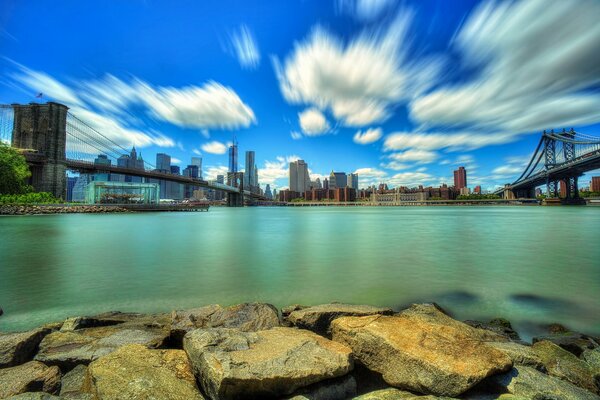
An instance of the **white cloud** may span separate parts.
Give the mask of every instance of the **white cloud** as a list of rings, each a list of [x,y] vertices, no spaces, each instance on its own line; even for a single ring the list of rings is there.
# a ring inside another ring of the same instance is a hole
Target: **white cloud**
[[[298,140],[302,138],[303,137],[302,133],[301,133],[297,131],[291,131],[290,134],[291,138],[295,140]]]
[[[436,160],[439,156],[436,152],[424,150],[415,149],[411,149],[400,153],[393,153],[388,155],[389,158],[395,161],[402,162],[430,163]]]
[[[549,5],[546,0],[532,0],[520,2],[486,2],[481,4],[469,18],[457,34],[454,44],[462,57],[463,66],[476,72],[472,80],[462,84],[445,85],[426,95],[417,98],[410,104],[410,114],[416,121],[432,126],[448,126],[519,133],[543,130],[549,128],[588,124],[600,121],[600,96],[596,90],[600,81],[600,25],[598,21],[600,2],[592,0],[566,0]]]
[[[287,180],[289,176],[289,163],[297,160],[300,158],[295,155],[291,155],[287,156],[279,156],[273,161],[268,160],[264,162],[263,168],[258,168],[259,183],[263,186],[270,183],[271,188],[281,188],[284,186],[276,184],[278,180],[285,180],[285,184],[287,185]]]
[[[225,154],[227,151],[227,145],[218,141],[210,141],[212,142],[207,142],[203,144],[202,144],[201,148],[203,152],[213,154]]]
[[[318,109],[313,107],[298,113],[299,123],[301,128],[305,135],[310,136],[318,136],[327,133],[330,127],[328,122],[324,115]]]
[[[216,166],[208,166],[204,168],[203,169],[203,178],[207,180],[215,180],[217,179],[217,175],[223,175],[225,179],[225,183],[226,183],[228,168],[227,166],[218,165]]]
[[[243,68],[254,69],[258,67],[260,63],[260,52],[254,36],[250,30],[246,25],[241,25],[238,30],[233,33],[230,38],[231,45],[240,64]]]
[[[347,13],[354,16],[359,20],[364,21],[372,21],[381,16],[383,12],[389,9],[392,5],[396,3],[396,0],[337,0],[337,11],[343,13]]]
[[[412,14],[406,11],[401,13],[384,29],[366,30],[346,43],[321,28],[317,27],[305,41],[296,44],[294,50],[282,63],[273,57],[273,63],[283,97],[292,104],[309,104],[323,110],[327,109],[346,126],[364,126],[372,123],[385,121],[390,115],[395,103],[409,98],[420,93],[434,83],[434,78],[439,71],[440,63],[428,61],[428,67],[415,63],[406,61],[407,40],[406,33]]]
[[[406,172],[393,175],[387,182],[395,186],[403,186],[412,187],[420,185],[427,185],[432,184],[436,179],[431,175],[427,173],[423,172]]]
[[[171,163],[176,164],[181,164],[182,161],[180,159],[173,157],[171,157]]]
[[[410,168],[410,164],[401,163],[397,161],[392,160],[386,163],[382,163],[381,166],[384,168],[395,170],[402,170]]]
[[[197,155],[200,156],[202,155],[201,151],[197,149],[193,149],[192,152]]]
[[[365,131],[357,131],[354,136],[353,139],[354,142],[360,144],[369,144],[378,141],[382,136],[382,132],[381,128],[371,128]]]
[[[402,150],[412,148],[427,150],[436,150],[446,148],[453,151],[462,150],[471,150],[491,145],[508,143],[517,139],[516,134],[504,133],[492,133],[486,134],[461,132],[463,133],[428,133],[396,132],[386,136],[383,147],[387,150]]]
[[[377,185],[385,180],[389,176],[386,172],[376,168],[368,167],[364,167],[358,169],[353,172],[358,174],[359,180],[359,187],[361,188],[368,187],[373,185]]]

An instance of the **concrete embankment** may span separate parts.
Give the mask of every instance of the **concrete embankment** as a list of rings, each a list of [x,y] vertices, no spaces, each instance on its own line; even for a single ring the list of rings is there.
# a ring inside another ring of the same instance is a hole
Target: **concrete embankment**
[[[534,338],[533,345],[522,341],[506,319],[484,322],[455,320],[436,304],[415,304],[404,310],[334,303],[308,307],[296,305],[279,309],[265,303],[247,303],[228,307],[213,305],[155,315],[113,312],[87,317],[75,317],[25,332],[0,333],[0,398],[27,399],[240,399],[248,398],[345,399],[599,399],[600,351],[597,339],[553,324],[546,335]]]

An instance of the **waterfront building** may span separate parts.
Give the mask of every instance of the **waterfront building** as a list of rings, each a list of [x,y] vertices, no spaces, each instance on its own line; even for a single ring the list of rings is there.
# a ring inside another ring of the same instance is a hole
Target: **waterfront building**
[[[350,173],[347,177],[347,186],[356,190],[358,190],[358,178],[359,180],[358,174],[354,173]]]
[[[600,192],[600,176],[593,176],[590,182],[590,191],[593,192]]]
[[[96,165],[103,165],[110,166],[112,163],[108,156],[103,154],[99,154],[94,161],[95,166]],[[106,181],[110,180],[110,173],[106,172],[104,173],[98,173],[94,174],[93,179],[93,180],[97,180]]]
[[[424,191],[404,192],[399,191],[401,190],[395,190],[388,193],[373,193],[370,200],[378,205],[408,205],[412,203],[418,203],[429,199],[428,192]]]
[[[72,192],[71,201],[76,202],[84,202],[86,197],[86,192],[88,184],[92,181],[92,176],[88,174],[80,174],[76,180]]]
[[[155,183],[125,182],[115,182],[93,181],[87,185],[85,193],[85,202],[89,204],[159,204],[159,185]]]
[[[195,157],[191,157],[191,165],[194,165],[198,167],[198,177],[199,179],[203,179],[202,166],[202,157],[197,157],[193,156]]]
[[[301,193],[287,189],[279,191],[279,201],[284,202],[289,202],[297,198],[301,198]]]
[[[481,194],[482,192],[481,187],[482,186],[479,185],[475,186],[474,191],[475,194]]]
[[[329,188],[329,180],[326,178],[324,178],[322,186],[323,189],[328,190]]]
[[[119,157],[116,164],[120,167],[132,169],[144,169],[144,162],[141,153],[138,155],[134,145],[129,155],[126,154]],[[112,174],[112,179],[110,179],[114,181],[129,182],[142,182],[143,178],[142,177],[126,175],[118,174]]]
[[[273,189],[273,199],[276,200],[278,199],[278,193],[277,189]]]
[[[322,187],[322,186],[321,182],[319,178],[315,178],[317,179],[313,181],[311,181],[311,188],[314,189],[321,189]]]
[[[454,172],[454,186],[457,190],[461,190],[461,189],[466,187],[467,185],[467,172],[463,166],[460,166],[457,171],[456,169]]]
[[[67,177],[67,189],[66,200],[67,202],[71,202],[73,197],[73,190],[75,185],[78,178],[76,177]]]
[[[156,156],[156,170],[160,172],[170,172],[171,166],[171,156],[165,153],[157,153]]]
[[[237,143],[234,138],[234,142],[230,145],[229,150],[229,171],[230,173],[234,173],[238,172],[238,148]]]
[[[460,195],[464,196],[468,196],[470,193],[470,189],[467,187],[462,187],[459,192],[460,194]]]
[[[308,171],[308,165],[302,160],[298,160],[289,163],[289,190],[294,192],[303,193],[311,188],[310,177]]]
[[[332,170],[330,174],[329,181],[329,189],[343,188],[347,186],[347,175],[343,172],[335,172]]]

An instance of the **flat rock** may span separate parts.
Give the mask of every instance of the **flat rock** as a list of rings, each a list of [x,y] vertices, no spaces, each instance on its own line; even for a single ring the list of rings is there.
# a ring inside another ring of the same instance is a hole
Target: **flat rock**
[[[540,358],[549,375],[562,379],[593,392],[597,392],[597,388],[589,365],[561,347],[549,341],[540,341],[533,344],[532,348]]]
[[[371,370],[381,373],[385,381],[392,386],[420,393],[442,396],[456,396],[466,391],[485,378],[509,370],[513,363],[506,354],[486,344],[486,341],[500,341],[504,338],[492,332],[471,327],[448,316],[433,305],[427,304],[412,306],[399,314],[392,316],[341,317],[332,322],[333,340],[346,344],[352,348],[354,357]]]
[[[532,339],[533,344],[540,341],[549,341],[557,345],[579,357],[585,350],[592,349],[599,347],[598,342],[590,336],[579,333],[570,331],[558,324],[554,324],[548,328],[552,331],[549,334],[537,336]]]
[[[123,345],[132,344],[141,344],[151,348],[158,348],[167,340],[169,333],[167,329],[137,328],[133,327],[129,329],[123,325],[89,328],[72,331],[64,331],[54,332],[46,336],[40,344],[40,349],[34,359],[50,365],[58,365],[64,370],[69,370],[80,364],[88,364],[92,361],[115,350]]]
[[[540,358],[531,346],[513,342],[488,342],[487,344],[503,352],[510,357],[514,365],[520,365],[529,366],[544,372],[545,368]]]
[[[532,368],[524,366],[517,366],[507,373],[490,377],[486,380],[486,384],[489,388],[499,392],[507,392],[516,396],[528,399],[571,400],[600,400],[600,397],[595,394],[574,385],[568,382],[545,374]]]
[[[83,388],[86,375],[87,371],[87,366],[83,365],[78,365],[72,370],[65,374],[62,378],[61,383],[60,396],[63,398],[75,398],[80,397],[83,392]]]
[[[95,400],[143,399],[188,400],[203,399],[196,385],[194,376],[188,358],[183,350],[152,350],[140,345],[126,345],[91,363],[88,368],[84,385],[84,392],[92,393]]]
[[[309,331],[283,327],[276,327],[271,329],[254,332],[244,332],[234,329],[221,328],[197,329],[184,336],[183,346],[190,359],[196,376],[205,394],[214,399],[234,399],[242,397],[256,398],[280,396],[292,394],[295,390],[324,380],[343,376],[353,368],[350,349],[345,345],[331,341]]]
[[[511,323],[507,320],[503,318],[495,318],[488,322],[484,322],[468,320],[464,321],[467,324],[475,328],[484,329],[492,331],[509,339],[519,341],[520,339],[518,334],[512,327]]]
[[[0,368],[18,365],[26,362],[32,360],[42,339],[52,331],[48,328],[39,328],[25,332],[7,333],[0,333]]]
[[[387,388],[374,391],[356,397],[352,400],[403,400],[409,398],[414,398],[415,394],[405,391],[394,388]]]
[[[297,309],[289,313],[287,319],[291,324],[300,328],[307,329],[319,334],[329,336],[330,334],[330,325],[333,320],[339,317],[346,316],[388,315],[393,314],[393,310],[389,308],[382,308],[365,305],[352,305],[348,304],[332,303]]]
[[[357,385],[354,377],[350,375],[347,375],[342,377],[328,380],[308,386],[297,391],[295,396],[289,398],[288,400],[345,400],[354,397],[356,394]]]
[[[88,328],[120,325],[122,329],[129,328],[142,328],[146,327],[155,328],[164,328],[168,329],[170,322],[170,314],[151,314],[129,313],[116,311],[112,311],[93,316],[73,317],[66,320],[62,323],[61,331],[71,331]]]
[[[256,331],[269,329],[280,325],[278,310],[272,305],[264,303],[246,303],[223,308],[219,305],[211,305],[199,308],[179,311],[173,311],[171,315],[171,337],[176,343],[181,341],[186,333],[195,329],[202,328],[235,328],[242,331]]]
[[[28,392],[42,391],[53,394],[57,392],[60,386],[61,373],[58,367],[49,367],[37,361],[31,361],[18,366],[0,369],[0,398],[8,397]]]

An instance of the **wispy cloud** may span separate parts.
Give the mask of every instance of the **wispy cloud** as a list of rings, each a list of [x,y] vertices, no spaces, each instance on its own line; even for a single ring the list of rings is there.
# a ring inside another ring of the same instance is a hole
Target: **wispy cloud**
[[[260,64],[260,52],[255,38],[250,29],[245,25],[241,25],[238,29],[230,35],[230,43],[241,66],[248,69],[256,69]]]
[[[203,152],[213,154],[225,154],[227,151],[227,145],[218,141],[212,141],[202,144],[201,148]]]
[[[359,20],[369,22],[374,20],[381,16],[383,12],[388,10],[398,1],[394,0],[336,0],[336,10],[340,13],[344,13],[349,14],[355,17]]]
[[[383,133],[381,128],[371,128],[364,131],[357,131],[353,137],[353,140],[355,143],[364,145],[373,143],[377,141],[382,137]]]

